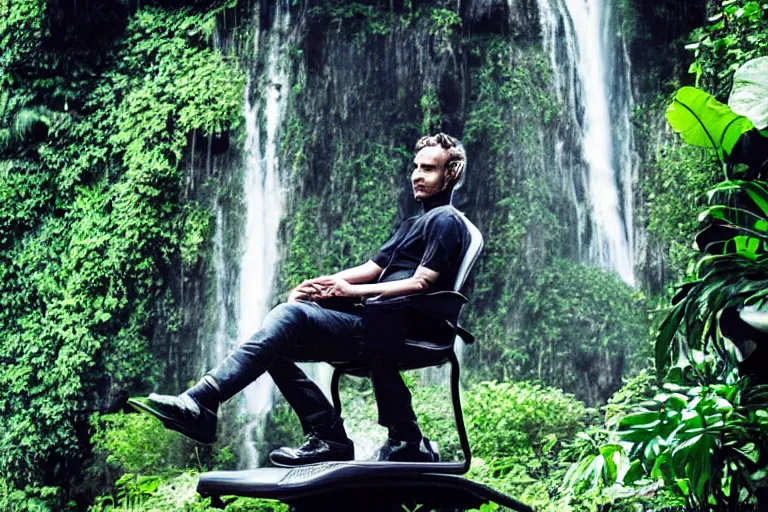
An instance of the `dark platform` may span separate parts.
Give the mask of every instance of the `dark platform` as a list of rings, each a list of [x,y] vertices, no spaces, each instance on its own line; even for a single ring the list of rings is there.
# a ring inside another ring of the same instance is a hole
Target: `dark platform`
[[[488,487],[455,475],[429,472],[431,464],[353,461],[324,463],[294,468],[277,468],[271,467],[240,471],[219,471],[200,474],[197,492],[204,497],[216,497],[228,495],[276,499],[294,506],[299,510],[314,511],[334,510],[403,511],[402,504],[412,511],[417,504],[424,504],[424,511],[436,508],[464,510],[474,508],[491,501],[520,512],[532,512],[531,508],[506,495],[499,493]]]

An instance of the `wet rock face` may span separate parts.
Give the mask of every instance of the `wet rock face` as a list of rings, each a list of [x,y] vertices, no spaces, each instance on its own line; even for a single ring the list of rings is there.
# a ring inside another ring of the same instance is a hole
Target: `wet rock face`
[[[466,27],[474,34],[487,33],[508,33],[515,37],[535,37],[539,32],[538,16],[535,2],[528,0],[466,0],[462,6],[462,18]]]
[[[583,141],[586,110],[575,57],[566,53],[566,34],[573,50],[582,47],[574,39],[578,27],[566,21],[560,0],[356,1],[259,2],[252,13],[254,42],[241,45],[253,84],[248,102],[261,109],[257,116],[266,134],[266,95],[275,94],[284,99],[285,109],[272,149],[277,155],[287,198],[279,237],[280,265],[275,297],[304,277],[364,262],[385,238],[396,219],[419,211],[412,197],[408,180],[412,145],[422,134],[445,131],[465,140],[469,159],[465,188],[456,198],[458,204],[486,236],[486,249],[467,292],[473,301],[469,309],[478,312],[470,326],[479,336],[475,370],[504,356],[486,348],[495,343],[497,348],[525,353],[514,333],[527,326],[520,298],[555,257],[595,263],[588,241],[598,236],[590,190],[588,159]],[[628,51],[620,38],[604,56],[606,66],[618,69],[604,87],[623,94],[607,93],[606,104],[612,113],[631,104],[632,74],[626,63]],[[618,385],[624,364],[623,355],[603,356],[583,372],[591,383],[580,394],[593,403],[604,399]],[[613,146],[631,147],[623,160],[614,156],[613,167],[628,166],[632,156],[629,122],[619,125],[614,114]],[[628,185],[617,194],[622,212],[632,210],[634,189]],[[270,64],[286,69],[286,83],[270,81]],[[280,9],[291,12],[288,29],[279,29]],[[629,246],[634,226],[632,216],[625,216]],[[638,258],[657,258],[656,254],[637,250]],[[519,377],[526,378],[530,369],[520,367]],[[622,182],[634,183],[629,175]]]
[[[302,81],[301,91],[291,97],[291,116],[305,126],[308,134],[307,153],[313,155],[306,164],[308,176],[304,178],[302,188],[322,198],[331,194],[343,180],[338,171],[339,160],[367,154],[372,146],[378,144],[410,151],[415,141],[423,134],[424,98],[431,94],[441,117],[441,129],[453,133],[460,133],[466,116],[468,92],[468,78],[463,54],[455,34],[435,33],[428,17],[408,16],[398,12],[381,14],[389,24],[382,34],[365,18],[334,22],[331,15],[314,13],[310,8],[302,14],[306,30],[294,43],[304,52],[296,62],[294,78]],[[412,208],[407,192],[408,157],[402,156],[397,175],[381,175],[381,179],[390,180],[404,194],[399,194],[402,209]],[[328,229],[335,228],[332,221]]]
[[[344,130],[362,128],[357,137],[371,135],[372,129],[383,128],[418,117],[418,103],[412,100],[419,98],[425,87],[438,85],[443,82],[461,82],[463,72],[451,52],[438,53],[428,32],[416,29],[399,28],[387,36],[355,40],[354,36],[329,30],[309,32],[305,45],[314,48],[309,64],[306,93],[300,100],[310,104],[318,122],[323,116],[334,127]]]
[[[372,2],[329,3],[305,2],[292,7],[288,43],[281,43],[279,61],[289,69],[289,82],[279,93],[289,95],[279,143],[283,183],[290,184],[280,243],[283,282],[276,287],[289,286],[297,255],[307,255],[305,267],[328,273],[340,265],[362,263],[385,237],[396,217],[413,214],[420,208],[412,199],[408,179],[412,145],[422,134],[444,131],[465,139],[469,156],[466,187],[456,200],[487,237],[489,261],[501,262],[499,268],[480,265],[476,274],[482,289],[501,290],[473,294],[473,309],[510,312],[487,323],[501,323],[504,338],[526,320],[516,317],[518,294],[553,255],[577,256],[575,230],[558,228],[575,224],[576,214],[555,162],[578,157],[582,147],[566,136],[561,149],[555,145],[555,133],[569,133],[570,114],[561,112],[550,77],[549,59],[542,49],[538,4],[530,1],[466,0],[447,9],[441,2],[415,2],[411,10],[394,1],[389,8]],[[252,68],[253,81],[262,83],[252,91],[269,90],[265,60],[278,39],[273,36],[276,5],[259,7],[259,51]],[[319,239],[310,249],[304,248],[308,224]]]

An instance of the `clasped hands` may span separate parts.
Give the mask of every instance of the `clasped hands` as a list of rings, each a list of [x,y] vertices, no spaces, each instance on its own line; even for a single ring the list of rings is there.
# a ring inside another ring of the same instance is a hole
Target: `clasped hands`
[[[314,301],[334,297],[351,297],[355,296],[353,292],[355,286],[342,279],[330,276],[322,276],[317,278],[306,280],[301,283],[291,291],[288,298],[288,302],[294,302],[300,300],[305,300]]]

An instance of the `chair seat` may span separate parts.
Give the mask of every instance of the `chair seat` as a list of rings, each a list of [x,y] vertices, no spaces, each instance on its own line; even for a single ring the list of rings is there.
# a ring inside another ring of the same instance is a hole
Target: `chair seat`
[[[413,370],[442,365],[449,362],[453,347],[453,343],[438,343],[433,341],[405,339],[404,348],[393,357],[397,362],[399,370]],[[327,362],[344,373],[355,376],[364,377],[369,375],[369,358],[374,356],[367,354],[359,354],[355,356],[343,359],[335,359],[304,357],[300,358],[300,362]]]
[[[453,349],[453,345],[440,344],[427,341],[405,339],[405,349],[397,355],[396,360],[399,370],[413,370],[442,365],[448,362]],[[362,377],[369,375],[369,365],[368,360],[364,355],[344,361],[330,361],[330,364],[344,373],[355,376]]]

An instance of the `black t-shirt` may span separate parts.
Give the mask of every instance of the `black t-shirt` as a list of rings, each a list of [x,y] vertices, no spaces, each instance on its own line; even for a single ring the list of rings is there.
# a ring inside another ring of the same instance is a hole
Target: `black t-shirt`
[[[469,245],[470,235],[457,210],[448,204],[430,209],[425,213],[405,219],[399,226],[392,237],[386,242],[371,260],[384,269],[378,282],[387,282],[412,277],[419,265],[439,273],[438,280],[429,287],[430,292],[452,290],[464,255]]]

